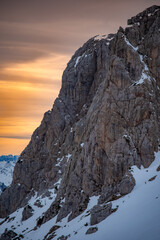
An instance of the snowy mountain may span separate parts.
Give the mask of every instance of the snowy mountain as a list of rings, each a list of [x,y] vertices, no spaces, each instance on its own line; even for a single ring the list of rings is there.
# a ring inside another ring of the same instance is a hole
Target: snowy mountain
[[[4,155],[0,156],[0,193],[8,186],[11,184],[13,174],[13,170],[17,161],[19,156],[15,155],[16,156],[10,155]]]
[[[55,189],[50,189],[48,196],[38,196],[36,192],[34,192],[34,196],[29,200],[28,205],[31,210],[31,217],[22,222],[23,214],[23,208],[20,208],[12,214],[6,220],[1,219],[0,231],[1,233],[5,232],[5,229],[9,229],[15,231],[17,235],[26,240],[55,239],[59,239],[63,240],[67,239],[72,240],[103,240],[107,239],[112,240],[120,239],[127,240],[143,239],[148,240],[159,240],[160,228],[160,192],[159,188],[160,176],[160,151],[155,154],[155,160],[148,168],[133,166],[130,170],[135,178],[136,184],[132,192],[122,197],[117,196],[117,200],[110,201],[104,204],[106,206],[112,203],[112,214],[102,221],[91,226],[90,223],[90,215],[91,209],[98,203],[99,196],[94,196],[90,197],[87,209],[80,215],[71,221],[67,220],[68,216],[58,223],[55,217],[41,226],[40,228],[35,226],[35,222],[42,217],[43,213],[49,208],[56,196]],[[88,234],[93,233],[95,234]]]
[[[128,20],[128,25],[124,30],[121,26],[116,34],[97,36],[90,39],[75,52],[63,73],[61,90],[50,111],[46,112],[40,125],[34,132],[29,143],[20,156],[14,168],[12,184],[4,190],[0,196],[0,240],[12,239],[37,240],[119,240],[159,240],[160,232],[160,103],[160,60],[159,56],[160,50],[160,6],[152,6]]]

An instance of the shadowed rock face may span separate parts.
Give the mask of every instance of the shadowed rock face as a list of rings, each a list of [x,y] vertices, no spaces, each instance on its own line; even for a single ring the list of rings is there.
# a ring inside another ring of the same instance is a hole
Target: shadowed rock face
[[[100,39],[96,37],[92,38],[77,50],[69,62],[63,74],[62,85],[59,95],[55,102],[51,111],[46,112],[40,126],[33,133],[30,143],[22,153],[15,167],[13,181],[10,187],[6,189],[0,197],[0,216],[5,217],[19,207],[24,206],[32,195],[34,190],[41,194],[46,192],[48,188],[55,188],[57,195],[56,199],[44,215],[41,223],[45,222],[57,215],[57,222],[69,214],[69,221],[85,210],[90,196],[100,195],[99,204],[108,201],[116,194],[124,195],[131,191],[135,184],[132,176],[129,172],[129,167],[133,165],[148,167],[154,159],[154,151],[158,151],[160,130],[159,118],[160,114],[160,13],[160,7],[154,6],[127,21],[131,25],[125,29],[120,28],[115,35],[104,36]]]

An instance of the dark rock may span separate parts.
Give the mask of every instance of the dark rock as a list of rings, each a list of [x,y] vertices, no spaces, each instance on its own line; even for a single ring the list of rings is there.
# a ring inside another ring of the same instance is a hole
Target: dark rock
[[[132,175],[131,173],[128,173],[123,176],[125,177],[123,177],[121,182],[118,187],[119,191],[119,192],[121,195],[125,195],[131,192],[133,189],[135,185],[135,180]]]
[[[32,216],[34,211],[30,205],[28,205],[24,207],[22,214],[22,221],[26,220]]]
[[[61,227],[57,225],[54,225],[50,230],[46,236],[45,235],[44,240],[51,240],[56,236],[55,231]]]
[[[151,181],[150,182],[154,180],[155,180],[155,179],[157,175],[155,176],[154,176],[147,181]]]
[[[98,228],[96,227],[93,227],[89,228],[86,232],[86,234],[91,234],[96,232],[97,230],[98,232]]]
[[[63,235],[58,238],[56,239],[59,240],[67,240],[68,238],[68,236],[65,236]]]
[[[43,206],[40,201],[41,200],[35,200],[37,201],[33,204],[36,206],[40,208],[43,207]]]
[[[160,171],[160,165],[159,165],[156,170],[159,171]]]
[[[44,216],[38,218],[36,228],[41,226],[44,220]]]
[[[91,210],[90,224],[93,225],[97,224],[107,218],[112,212],[112,205],[110,202],[109,204],[99,205],[94,206]]]
[[[37,226],[39,226],[43,223],[44,223],[52,218],[56,216],[61,208],[60,203],[60,201],[54,201],[51,205],[49,209],[45,212],[45,214],[42,219],[42,222],[41,220],[37,222]]]
[[[6,229],[4,233],[0,236],[0,240],[11,240],[15,239],[15,238],[17,235],[17,233],[13,232],[15,231],[9,230]]]

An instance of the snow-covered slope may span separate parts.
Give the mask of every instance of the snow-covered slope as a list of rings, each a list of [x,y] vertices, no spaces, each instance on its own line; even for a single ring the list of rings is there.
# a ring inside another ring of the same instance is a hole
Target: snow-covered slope
[[[6,156],[0,156],[0,194],[1,192],[5,187],[10,185],[12,180],[13,170],[15,165],[18,158],[18,156],[15,156],[10,155]]]
[[[23,208],[19,209],[10,216],[4,223],[0,225],[0,233],[3,233],[6,229],[15,231],[18,235],[23,234],[24,240],[40,240],[47,239],[45,236],[50,237],[49,239],[57,239],[63,235],[68,237],[69,240],[107,240],[105,239],[114,240],[118,239],[129,240],[138,240],[142,239],[149,240],[159,240],[160,232],[160,166],[160,151],[155,154],[155,161],[151,164],[149,168],[144,168],[138,169],[135,165],[130,169],[136,181],[136,185],[131,193],[112,202],[112,208],[117,210],[112,213],[108,218],[96,225],[90,226],[90,214],[89,212],[92,207],[97,204],[98,196],[91,197],[87,208],[81,215],[69,222],[67,222],[67,217],[60,222],[56,222],[56,217],[47,222],[39,227],[35,228],[37,219],[43,216],[43,212],[49,207],[55,197],[54,190],[50,190],[50,196],[47,197],[39,196],[35,193],[34,197],[29,201],[29,205],[33,208],[33,216],[22,222],[22,216]],[[90,227],[94,228],[96,232],[91,234],[86,234],[86,232]],[[41,207],[35,206],[34,204],[37,199],[41,203]],[[55,227],[53,232],[48,233],[53,226],[58,226],[61,228]]]

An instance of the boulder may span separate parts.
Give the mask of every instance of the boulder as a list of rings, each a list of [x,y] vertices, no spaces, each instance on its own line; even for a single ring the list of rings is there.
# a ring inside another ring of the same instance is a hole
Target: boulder
[[[96,232],[97,230],[98,232],[98,228],[96,227],[90,227],[86,232],[86,234],[92,234]]]
[[[91,211],[90,224],[93,225],[97,224],[107,218],[112,212],[112,205],[110,202],[109,204],[97,205],[92,208]]]
[[[24,207],[22,214],[22,221],[24,221],[31,217],[32,216],[34,211],[30,205],[28,205]]]

